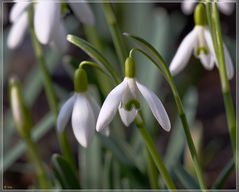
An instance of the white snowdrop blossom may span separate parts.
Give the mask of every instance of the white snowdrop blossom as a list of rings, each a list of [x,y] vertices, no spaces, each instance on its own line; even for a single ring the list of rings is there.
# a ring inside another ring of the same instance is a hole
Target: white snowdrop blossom
[[[231,15],[233,13],[234,7],[234,3],[229,0],[219,0],[217,4],[218,4],[218,7],[221,12],[226,15]],[[196,3],[199,1],[196,0],[184,0],[181,5],[181,6],[183,13],[187,15],[192,14]]]
[[[87,147],[90,143],[93,137],[96,125],[96,120],[100,111],[100,107],[96,100],[88,93],[87,88],[86,72],[82,69],[78,69],[75,74],[75,78],[77,82],[75,82],[75,87],[81,87],[75,89],[75,93],[64,103],[59,113],[57,121],[57,128],[58,132],[62,132],[65,128],[71,117],[71,122],[74,134],[77,140],[83,147]],[[109,130],[107,127],[102,133],[107,136],[109,135]]]
[[[37,37],[40,43],[45,44],[43,45],[49,44],[56,49],[61,52],[65,52],[67,49],[66,31],[64,27],[63,22],[61,19],[61,4],[53,1],[37,1],[34,5],[34,29]],[[10,49],[13,49],[19,46],[23,40],[29,24],[28,19],[28,9],[32,2],[25,2],[17,1],[14,5],[10,13],[10,20],[13,24],[8,37],[7,44]],[[78,19],[82,22],[92,25],[94,24],[94,16],[89,6],[85,1],[81,1],[81,3],[72,3],[67,0],[71,8],[75,14]]]
[[[137,114],[141,104],[137,101],[140,99],[140,96],[143,96],[150,108],[153,114],[163,129],[170,132],[171,124],[169,118],[165,109],[158,96],[146,87],[138,82],[134,77],[134,74],[128,76],[126,72],[126,76],[122,82],[111,91],[106,98],[100,111],[97,122],[96,127],[96,131],[104,131],[108,126],[113,119],[118,109],[121,119],[125,126],[129,126],[135,119]],[[132,58],[127,58],[126,63],[127,64],[131,65],[133,61]]]
[[[172,74],[175,75],[182,71],[189,61],[190,58],[193,53],[196,58],[199,58],[201,62],[205,69],[210,70],[212,70],[215,64],[218,68],[218,63],[213,45],[212,37],[210,32],[206,24],[198,24],[195,20],[195,26],[193,30],[184,38],[179,47],[173,59],[172,60],[169,68]],[[225,57],[225,61],[228,79],[232,79],[234,74],[234,70],[232,60],[228,51],[225,44],[223,42],[224,53]]]

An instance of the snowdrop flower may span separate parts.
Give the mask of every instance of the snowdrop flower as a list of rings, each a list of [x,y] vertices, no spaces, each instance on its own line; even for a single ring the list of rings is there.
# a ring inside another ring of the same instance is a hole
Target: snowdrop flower
[[[234,3],[230,2],[232,1],[226,0],[219,0],[217,4],[218,4],[218,7],[221,12],[226,15],[231,15],[233,13],[234,7]],[[184,14],[189,15],[187,14],[192,14],[194,9],[195,4],[199,1],[196,0],[184,0],[181,5],[182,10]]]
[[[53,1],[37,1],[34,5],[34,29],[37,37],[40,43],[45,44],[43,45],[49,44],[60,51],[65,52],[67,48],[66,32],[63,23],[61,19],[61,9],[60,4]],[[27,30],[29,24],[28,21],[28,9],[31,5],[31,2],[25,2],[17,1],[13,7],[10,13],[10,20],[13,24],[9,34],[7,44],[10,49],[14,49],[20,45],[24,37]],[[82,3],[72,3],[69,1],[68,3],[76,15],[81,21],[90,25],[94,25],[94,16],[90,8],[86,2],[82,0]]]
[[[172,74],[175,75],[179,73],[186,65],[188,63],[192,53],[194,53],[195,57],[200,59],[201,62],[205,69],[210,70],[214,68],[214,62],[218,68],[218,63],[216,57],[216,55],[214,49],[211,35],[206,23],[206,16],[205,9],[203,4],[198,4],[195,10],[195,14],[194,16],[195,22],[195,26],[193,30],[184,38],[177,51],[169,67]],[[233,77],[234,73],[233,65],[229,52],[226,47],[225,44],[223,44],[225,59],[227,74],[228,78],[230,79]]]
[[[91,97],[88,93],[88,88],[87,75],[85,71],[81,68],[76,70],[74,79],[75,93],[65,102],[60,111],[58,116],[57,123],[57,129],[60,133],[64,130],[71,116],[71,121],[74,134],[77,140],[83,147],[87,147],[91,141],[93,136],[96,124],[96,120],[100,111],[100,107],[96,100]],[[102,133],[107,136],[109,135],[109,130],[107,127]]]
[[[140,108],[139,98],[141,94],[147,102],[153,114],[163,129],[170,132],[171,125],[166,111],[163,105],[158,97],[153,92],[143,85],[138,82],[135,78],[135,65],[134,61],[131,57],[127,57],[125,64],[125,74],[126,76],[123,81],[111,91],[105,100],[102,107],[97,121],[96,128],[97,131],[104,131],[113,119],[118,109],[122,122],[126,125],[124,126],[129,126],[134,120]]]

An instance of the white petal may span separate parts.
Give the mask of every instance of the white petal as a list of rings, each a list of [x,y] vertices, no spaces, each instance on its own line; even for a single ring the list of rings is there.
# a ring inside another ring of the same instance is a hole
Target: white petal
[[[57,130],[58,132],[62,132],[65,128],[72,114],[73,107],[76,97],[74,94],[73,96],[72,96],[65,102],[63,106],[62,106],[57,119]]]
[[[210,54],[206,54],[202,53],[198,56],[196,57],[198,57],[205,68],[205,69],[210,70],[212,69],[214,65],[213,66],[214,62],[214,61],[211,55]]]
[[[217,64],[216,54],[215,53],[213,43],[211,34],[208,28],[204,28],[204,35],[207,45],[209,49],[209,51],[213,59],[212,63],[213,62],[215,62]]]
[[[93,108],[94,116],[95,114],[95,119],[97,119],[100,111],[100,105],[98,103],[93,97],[89,96],[88,96],[90,100],[91,104]],[[107,127],[102,131],[101,132],[102,134],[106,136],[109,136],[110,135],[110,131],[109,127]]]
[[[229,53],[227,49],[225,44],[223,42],[223,46],[225,59],[226,68],[228,77],[230,80],[234,75],[234,70],[232,61]],[[217,67],[218,67],[218,63],[216,57],[216,55],[214,49],[211,35],[209,30],[207,30],[209,29],[205,30],[205,37],[209,48],[211,53],[212,54]]]
[[[225,59],[226,68],[227,72],[227,75],[229,79],[232,79],[234,75],[234,69],[231,57],[230,56],[229,52],[225,44],[223,44],[224,53]]]
[[[124,107],[120,105],[118,109],[119,109],[119,113],[122,121],[127,128],[134,120],[137,114],[137,110],[134,108],[133,107],[131,111],[124,110],[126,109],[122,108]]]
[[[234,3],[232,2],[224,2],[226,1],[222,2],[219,1],[218,4],[218,8],[219,6],[220,11],[226,15],[231,15],[233,13],[234,9]]]
[[[95,21],[94,15],[90,7],[85,0],[80,1],[82,2],[76,3],[70,2],[70,0],[66,0],[68,1],[71,8],[77,18],[83,23],[91,25],[94,25]]]
[[[27,13],[23,13],[19,19],[15,22],[11,28],[8,36],[7,43],[8,48],[13,49],[19,46],[23,40],[25,34],[28,26],[28,15]]]
[[[139,89],[141,93],[147,102],[153,114],[163,129],[167,131],[170,131],[171,127],[171,124],[169,118],[165,109],[159,98],[157,97],[155,93],[154,93],[146,87],[141,84],[138,82],[136,82]]]
[[[194,8],[195,4],[195,1],[191,0],[184,0],[181,5],[181,8],[184,14],[188,15],[193,13]]]
[[[139,92],[138,87],[137,87],[135,78],[131,78],[125,77],[125,79],[127,82],[128,87],[132,96],[131,95],[131,99],[133,95],[133,98],[137,99],[139,95]],[[129,101],[129,98],[128,99]]]
[[[21,16],[31,3],[32,2],[19,2],[19,1],[15,3],[12,8],[10,12],[10,21],[12,22],[16,22],[19,18]]]
[[[194,29],[184,38],[177,51],[171,63],[169,68],[172,74],[175,75],[181,71],[186,65],[188,62],[197,43],[198,27],[194,27]]]
[[[87,147],[91,141],[94,133],[95,127],[95,119],[92,107],[89,100],[87,99],[86,94],[77,94],[76,96],[76,100],[73,108],[72,117],[72,126],[74,134],[77,140],[83,147]]]
[[[51,46],[56,50],[62,53],[65,53],[67,51],[68,47],[68,41],[66,39],[66,34],[67,36],[65,29],[63,25],[63,23],[60,23],[59,27],[58,25],[58,29],[55,33],[52,38]]]
[[[98,117],[96,128],[97,131],[100,132],[102,131],[109,125],[116,113],[119,105],[121,101],[122,97],[127,86],[127,85],[126,81],[124,81],[121,83],[112,90],[107,97],[104,102]]]
[[[55,35],[57,29],[58,30],[60,23],[60,10],[59,3],[55,3],[54,1],[49,1],[47,2],[43,2],[37,3],[35,7],[34,24],[35,32],[38,39],[42,44],[46,44],[50,42],[53,35]]]

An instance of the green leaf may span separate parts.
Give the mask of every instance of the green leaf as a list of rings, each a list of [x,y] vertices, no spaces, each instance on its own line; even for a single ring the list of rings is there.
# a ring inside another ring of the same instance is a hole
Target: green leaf
[[[101,66],[105,71],[107,73],[112,76],[112,78],[116,81],[114,82],[119,82],[118,77],[117,79],[117,74],[115,72],[112,68],[110,62],[92,45],[83,39],[80,38],[73,35],[67,35],[67,40],[73,44],[80,48],[84,51],[91,57],[99,64],[101,65]]]
[[[52,157],[52,161],[53,171],[56,178],[57,178],[63,189],[79,189],[80,187],[76,174],[69,163],[61,156],[57,154],[53,154]]]
[[[182,156],[183,151],[186,144],[186,139],[184,134],[182,134],[182,130],[183,128],[181,122],[179,118],[177,118],[174,125],[174,128],[172,129],[169,141],[164,160],[166,163],[167,168],[170,170],[174,169],[174,166],[179,163]],[[187,116],[189,124],[190,125],[192,125],[195,119],[196,111],[198,103],[198,97],[197,92],[195,88],[190,88],[186,93],[183,99],[183,104],[185,107],[185,112]]]
[[[82,188],[92,189],[92,188],[96,189],[97,188],[102,188],[102,169],[103,165],[102,160],[102,147],[98,137],[94,135],[92,142],[87,149],[83,148],[79,148],[79,159],[80,173],[80,177]]]
[[[26,151],[26,144],[22,141],[21,141],[15,145],[12,149],[9,149],[9,151],[5,153],[0,164],[0,170],[4,172]],[[54,117],[51,113],[47,113],[37,125],[33,127],[33,134],[32,132],[33,140],[36,142],[40,139],[53,127],[54,123]]]
[[[183,185],[185,188],[190,189],[197,189],[201,188],[199,186],[192,176],[188,174],[188,173],[183,167],[179,165],[180,166],[176,166],[174,169],[174,172],[176,176]]]

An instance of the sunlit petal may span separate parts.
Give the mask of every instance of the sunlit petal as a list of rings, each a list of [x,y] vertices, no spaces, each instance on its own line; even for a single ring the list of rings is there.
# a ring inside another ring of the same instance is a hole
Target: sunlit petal
[[[218,4],[219,10],[226,15],[231,15],[233,13],[234,9],[234,4],[236,3],[230,2],[224,2],[226,1],[222,2],[219,1]]]
[[[175,75],[181,71],[186,65],[188,62],[197,43],[198,27],[195,27],[183,40],[178,49],[175,56],[174,57],[171,63],[169,68],[172,74]]]
[[[35,7],[34,24],[35,32],[38,39],[42,44],[46,44],[49,43],[52,38],[53,35],[55,35],[56,31],[59,30],[60,20],[60,4],[53,1],[46,1],[48,2],[44,2],[36,3]]]
[[[28,25],[28,15],[27,13],[23,13],[17,21],[13,24],[11,28],[8,36],[7,43],[8,48],[13,49],[18,47],[22,42],[24,38]]]
[[[141,93],[147,102],[153,114],[163,129],[167,131],[170,131],[171,127],[171,124],[167,113],[163,105],[160,100],[156,95],[155,93],[154,93],[146,87],[141,84],[138,82],[137,81],[137,85]]]
[[[87,147],[91,141],[94,133],[95,127],[95,118],[92,107],[89,100],[87,98],[85,94],[77,94],[76,96],[76,100],[73,107],[72,118],[72,126],[74,134],[77,140],[83,147]]]
[[[122,97],[127,86],[127,85],[126,81],[124,81],[121,83],[112,90],[107,97],[104,102],[98,117],[96,128],[96,130],[100,132],[102,131],[109,125],[116,113],[119,105],[121,101]]]
[[[191,0],[184,0],[181,5],[182,10],[184,14],[188,15],[193,13],[194,8],[195,4],[195,1]]]
[[[10,12],[10,21],[12,22],[16,22],[19,18],[21,16],[31,3],[32,2],[19,2],[19,1],[15,3],[12,8]]]
[[[73,106],[76,98],[75,95],[74,95],[70,97],[64,104],[61,108],[61,109],[58,116],[57,123],[57,130],[58,132],[62,132],[65,128],[72,114]]]
[[[213,66],[214,62],[212,56],[209,54],[207,54],[201,53],[198,57],[200,60],[205,69],[210,70],[212,70],[214,65]]]

